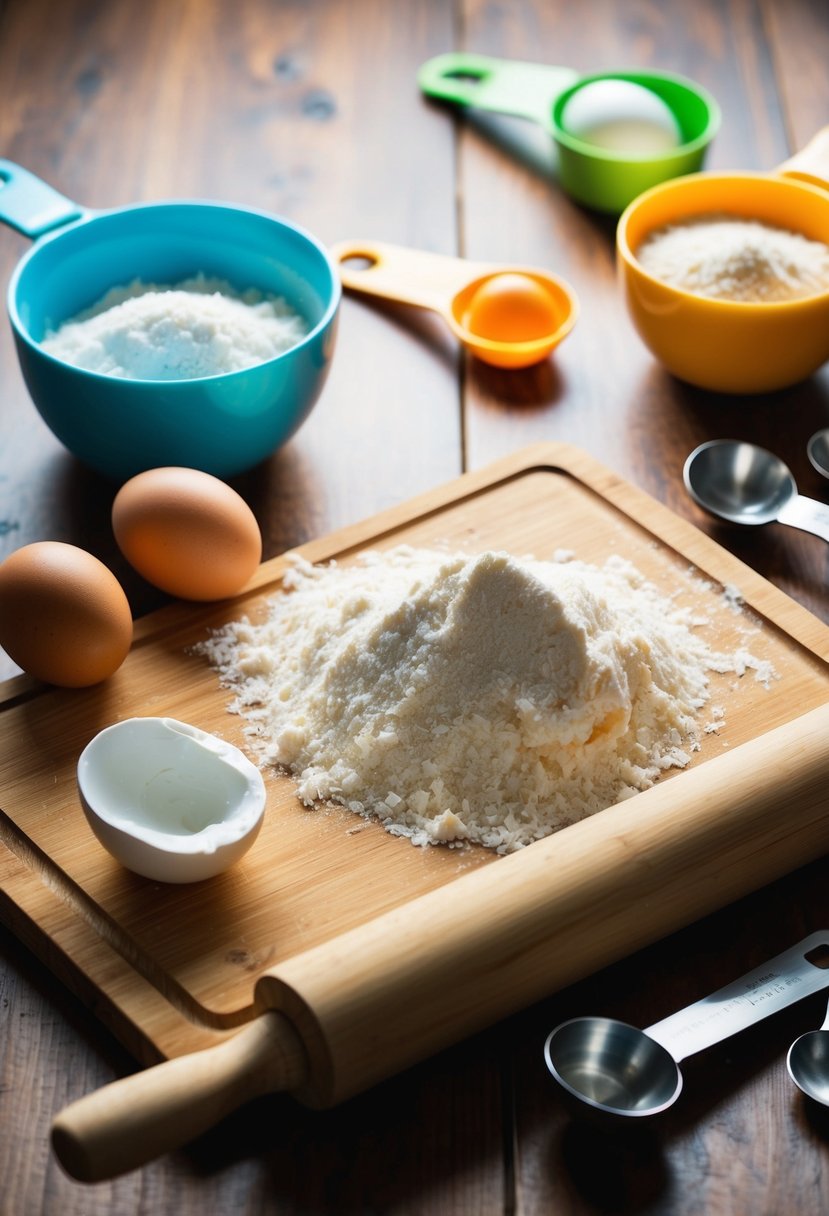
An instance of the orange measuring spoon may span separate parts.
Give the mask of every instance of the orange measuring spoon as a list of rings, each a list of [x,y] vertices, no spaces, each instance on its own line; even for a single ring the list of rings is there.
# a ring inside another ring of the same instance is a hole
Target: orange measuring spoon
[[[345,289],[434,311],[443,317],[459,341],[481,361],[503,368],[523,368],[542,361],[572,329],[578,314],[578,301],[572,289],[562,279],[535,268],[474,262],[380,242],[345,241],[334,246],[330,251]]]

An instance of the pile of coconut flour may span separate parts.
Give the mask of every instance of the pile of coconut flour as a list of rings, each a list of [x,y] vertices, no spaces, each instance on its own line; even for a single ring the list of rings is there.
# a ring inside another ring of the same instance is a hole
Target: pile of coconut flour
[[[824,242],[811,240],[800,234],[760,222],[727,215],[703,215],[665,226],[652,232],[636,250],[636,257],[645,270],[671,285],[702,296],[746,303],[777,302],[799,298],[829,290],[829,248]]]
[[[48,332],[41,345],[45,351],[75,366],[98,373],[131,379],[180,380],[211,376],[237,371],[266,361],[297,344],[308,331],[307,322],[281,298],[252,289],[240,294],[226,281],[200,274],[169,287],[135,281],[124,287],[113,288],[91,308],[63,323],[57,330]]]
[[[661,770],[686,765],[701,733],[697,714],[708,698],[708,671],[755,671],[767,680],[769,668],[748,654],[714,654],[694,631],[697,622],[664,597],[627,561],[612,557],[601,569],[578,561],[518,560],[497,551],[474,556],[402,548],[364,555],[356,565],[316,567],[297,559],[262,624],[236,621],[199,646],[236,694],[230,710],[242,714],[263,761],[289,770],[306,805],[324,798],[341,803],[419,844],[470,840],[508,853],[653,784]]]

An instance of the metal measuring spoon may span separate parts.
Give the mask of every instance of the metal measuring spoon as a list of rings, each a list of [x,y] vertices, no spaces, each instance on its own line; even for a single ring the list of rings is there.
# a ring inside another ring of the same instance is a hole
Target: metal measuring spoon
[[[687,458],[683,472],[684,483],[690,495],[699,505],[712,514],[733,523],[755,525],[777,522],[797,528],[829,541],[829,506],[799,494],[793,475],[783,461],[762,447],[741,441],[715,440],[700,445]]]
[[[829,985],[829,970],[811,962],[808,956],[829,943],[829,931],[819,931],[734,982],[643,1031],[611,1018],[591,1017],[574,1019],[557,1026],[546,1039],[544,1054],[549,1072],[568,1094],[598,1113],[633,1118],[656,1115],[673,1105],[684,1085],[678,1065],[682,1060],[720,1042],[805,997]]]
[[[826,1017],[821,1027],[817,1030],[805,1033],[792,1043],[787,1056],[787,1067],[790,1077],[803,1093],[820,1103],[829,1106],[829,1008]]]
[[[813,434],[807,444],[807,453],[812,466],[823,476],[829,479],[829,428],[824,428]]]

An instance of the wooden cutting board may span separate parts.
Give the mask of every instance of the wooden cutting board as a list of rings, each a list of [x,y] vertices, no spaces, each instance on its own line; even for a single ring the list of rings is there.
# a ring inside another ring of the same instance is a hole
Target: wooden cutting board
[[[712,621],[705,635],[729,651],[741,645],[774,666],[776,678],[763,685],[751,673],[713,677],[712,702],[725,708],[724,724],[707,735],[687,770],[666,774],[654,788],[514,855],[502,858],[476,847],[419,849],[340,808],[303,809],[285,775],[269,774],[266,824],[251,852],[228,874],[196,885],[166,886],[130,874],[109,857],[86,826],[75,789],[76,757],[99,728],[131,715],[170,715],[244,745],[241,721],[227,711],[228,696],[205,661],[188,651],[210,629],[245,614],[255,616],[278,589],[286,558],[265,562],[245,594],[216,606],[172,605],[137,623],[134,648],[120,671],[104,685],[84,691],[46,689],[21,678],[0,687],[0,915],[145,1064],[226,1040],[266,1007],[282,1009],[299,1029],[311,1059],[311,1076],[300,1097],[326,1105],[740,896],[826,851],[829,841],[829,628],[691,526],[574,448],[542,444],[299,550],[310,559],[347,561],[364,548],[442,544],[472,553],[493,548],[545,558],[564,548],[595,564],[614,554],[625,556],[664,591]],[[744,611],[734,610],[735,588],[745,600]]]

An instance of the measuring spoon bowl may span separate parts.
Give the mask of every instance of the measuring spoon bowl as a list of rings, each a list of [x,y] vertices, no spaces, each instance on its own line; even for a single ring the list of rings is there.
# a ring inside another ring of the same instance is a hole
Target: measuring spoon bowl
[[[829,1107],[829,1028],[808,1032],[801,1036],[790,1047],[787,1059],[787,1066],[790,1077],[802,1092],[814,1100]]]
[[[429,97],[467,108],[526,119],[539,125],[554,141],[558,161],[557,176],[562,187],[572,198],[594,209],[617,215],[641,192],[665,180],[700,169],[708,148],[720,125],[720,111],[715,99],[696,83],[678,75],[652,71],[614,71],[582,76],[571,68],[464,53],[449,53],[432,58],[422,65],[417,76],[421,90]],[[607,81],[632,84],[654,93],[674,116],[681,141],[672,149],[649,153],[614,150],[581,139],[566,128],[567,103],[581,89]]]
[[[517,369],[530,366],[545,360],[573,328],[578,315],[578,301],[571,287],[563,279],[536,268],[476,262],[380,242],[351,240],[336,244],[330,251],[344,287],[355,292],[430,310],[440,315],[458,340],[481,361],[497,367]]]
[[[545,1041],[544,1058],[550,1074],[570,1099],[595,1114],[629,1119],[656,1116],[675,1104],[684,1084],[679,1067],[680,1061],[736,1034],[806,996],[829,985],[829,970],[824,965],[829,931],[819,931],[735,981],[643,1031],[615,1019],[588,1017],[569,1020],[554,1028]]]
[[[804,1094],[822,1104],[829,1107],[829,1009],[823,1024],[820,1029],[803,1034],[791,1044],[787,1057],[787,1070],[792,1080]]]
[[[699,445],[687,458],[683,471],[684,486],[696,503],[711,514],[732,523],[751,526],[777,522],[801,529],[829,542],[829,506],[799,494],[793,475],[781,459],[758,445],[735,440],[714,440]]]
[[[682,1076],[672,1056],[658,1043],[641,1030],[618,1020],[595,1017],[582,1017],[563,1023],[548,1037],[545,1046],[545,1061],[553,1077],[570,1096],[600,1110],[633,1117],[655,1114],[673,1104],[682,1089]]]
[[[824,428],[812,435],[807,444],[807,453],[812,466],[823,476],[829,479],[829,428]]]

